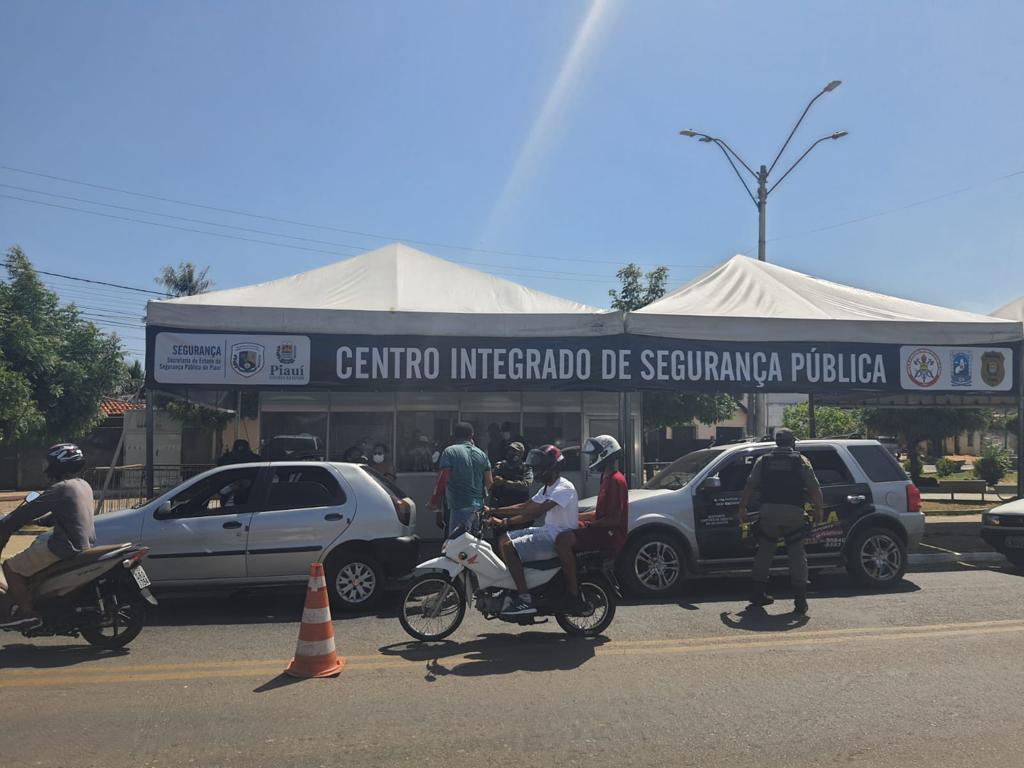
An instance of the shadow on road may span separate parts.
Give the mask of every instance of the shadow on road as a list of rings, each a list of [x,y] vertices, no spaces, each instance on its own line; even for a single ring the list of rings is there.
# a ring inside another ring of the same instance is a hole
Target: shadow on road
[[[425,678],[429,683],[448,675],[471,677],[507,674],[520,671],[539,672],[576,669],[595,656],[595,648],[607,642],[606,637],[580,638],[550,633],[526,632],[512,636],[505,634],[487,634],[467,642],[444,641],[431,643],[423,642],[405,642],[381,647],[379,651],[386,656],[398,656],[409,661],[421,661],[425,663]],[[457,662],[445,665],[444,660],[457,658]]]
[[[0,669],[30,668],[35,669],[50,669],[66,667],[92,661],[129,655],[129,650],[112,651],[99,649],[86,645],[65,645],[61,646],[45,645],[36,646],[26,643],[17,643],[0,646]]]
[[[747,606],[745,609],[735,614],[724,612],[720,614],[721,621],[727,628],[759,632],[782,632],[792,630],[806,625],[810,620],[809,616],[792,613],[770,614],[761,606]]]
[[[270,680],[254,689],[252,693],[262,693],[296,684],[305,681],[302,679],[294,677],[282,672]]]

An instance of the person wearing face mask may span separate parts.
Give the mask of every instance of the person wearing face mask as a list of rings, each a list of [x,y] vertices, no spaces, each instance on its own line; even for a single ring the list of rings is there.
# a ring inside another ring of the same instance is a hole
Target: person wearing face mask
[[[387,480],[394,482],[396,478],[393,465],[388,456],[386,446],[382,443],[377,443],[374,447],[370,459],[370,467]]]

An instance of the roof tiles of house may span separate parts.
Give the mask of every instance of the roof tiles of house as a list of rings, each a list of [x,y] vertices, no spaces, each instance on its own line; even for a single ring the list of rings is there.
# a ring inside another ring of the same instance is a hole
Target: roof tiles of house
[[[124,415],[124,412],[145,409],[145,403],[132,402],[111,398],[104,398],[100,405],[100,409],[106,418]]]

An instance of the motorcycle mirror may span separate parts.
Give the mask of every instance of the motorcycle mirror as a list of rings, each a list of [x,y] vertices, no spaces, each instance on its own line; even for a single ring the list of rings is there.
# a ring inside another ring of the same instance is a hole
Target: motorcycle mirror
[[[27,494],[24,498],[24,503],[30,503],[36,500],[41,494],[36,491],[32,491]]]

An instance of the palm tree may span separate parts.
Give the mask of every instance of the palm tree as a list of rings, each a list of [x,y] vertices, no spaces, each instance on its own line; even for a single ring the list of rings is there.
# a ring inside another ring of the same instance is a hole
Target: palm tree
[[[192,262],[181,262],[177,268],[170,266],[165,266],[160,275],[155,281],[166,289],[168,293],[175,297],[190,296],[206,292],[213,286],[213,282],[207,276],[209,266],[199,271]]]

